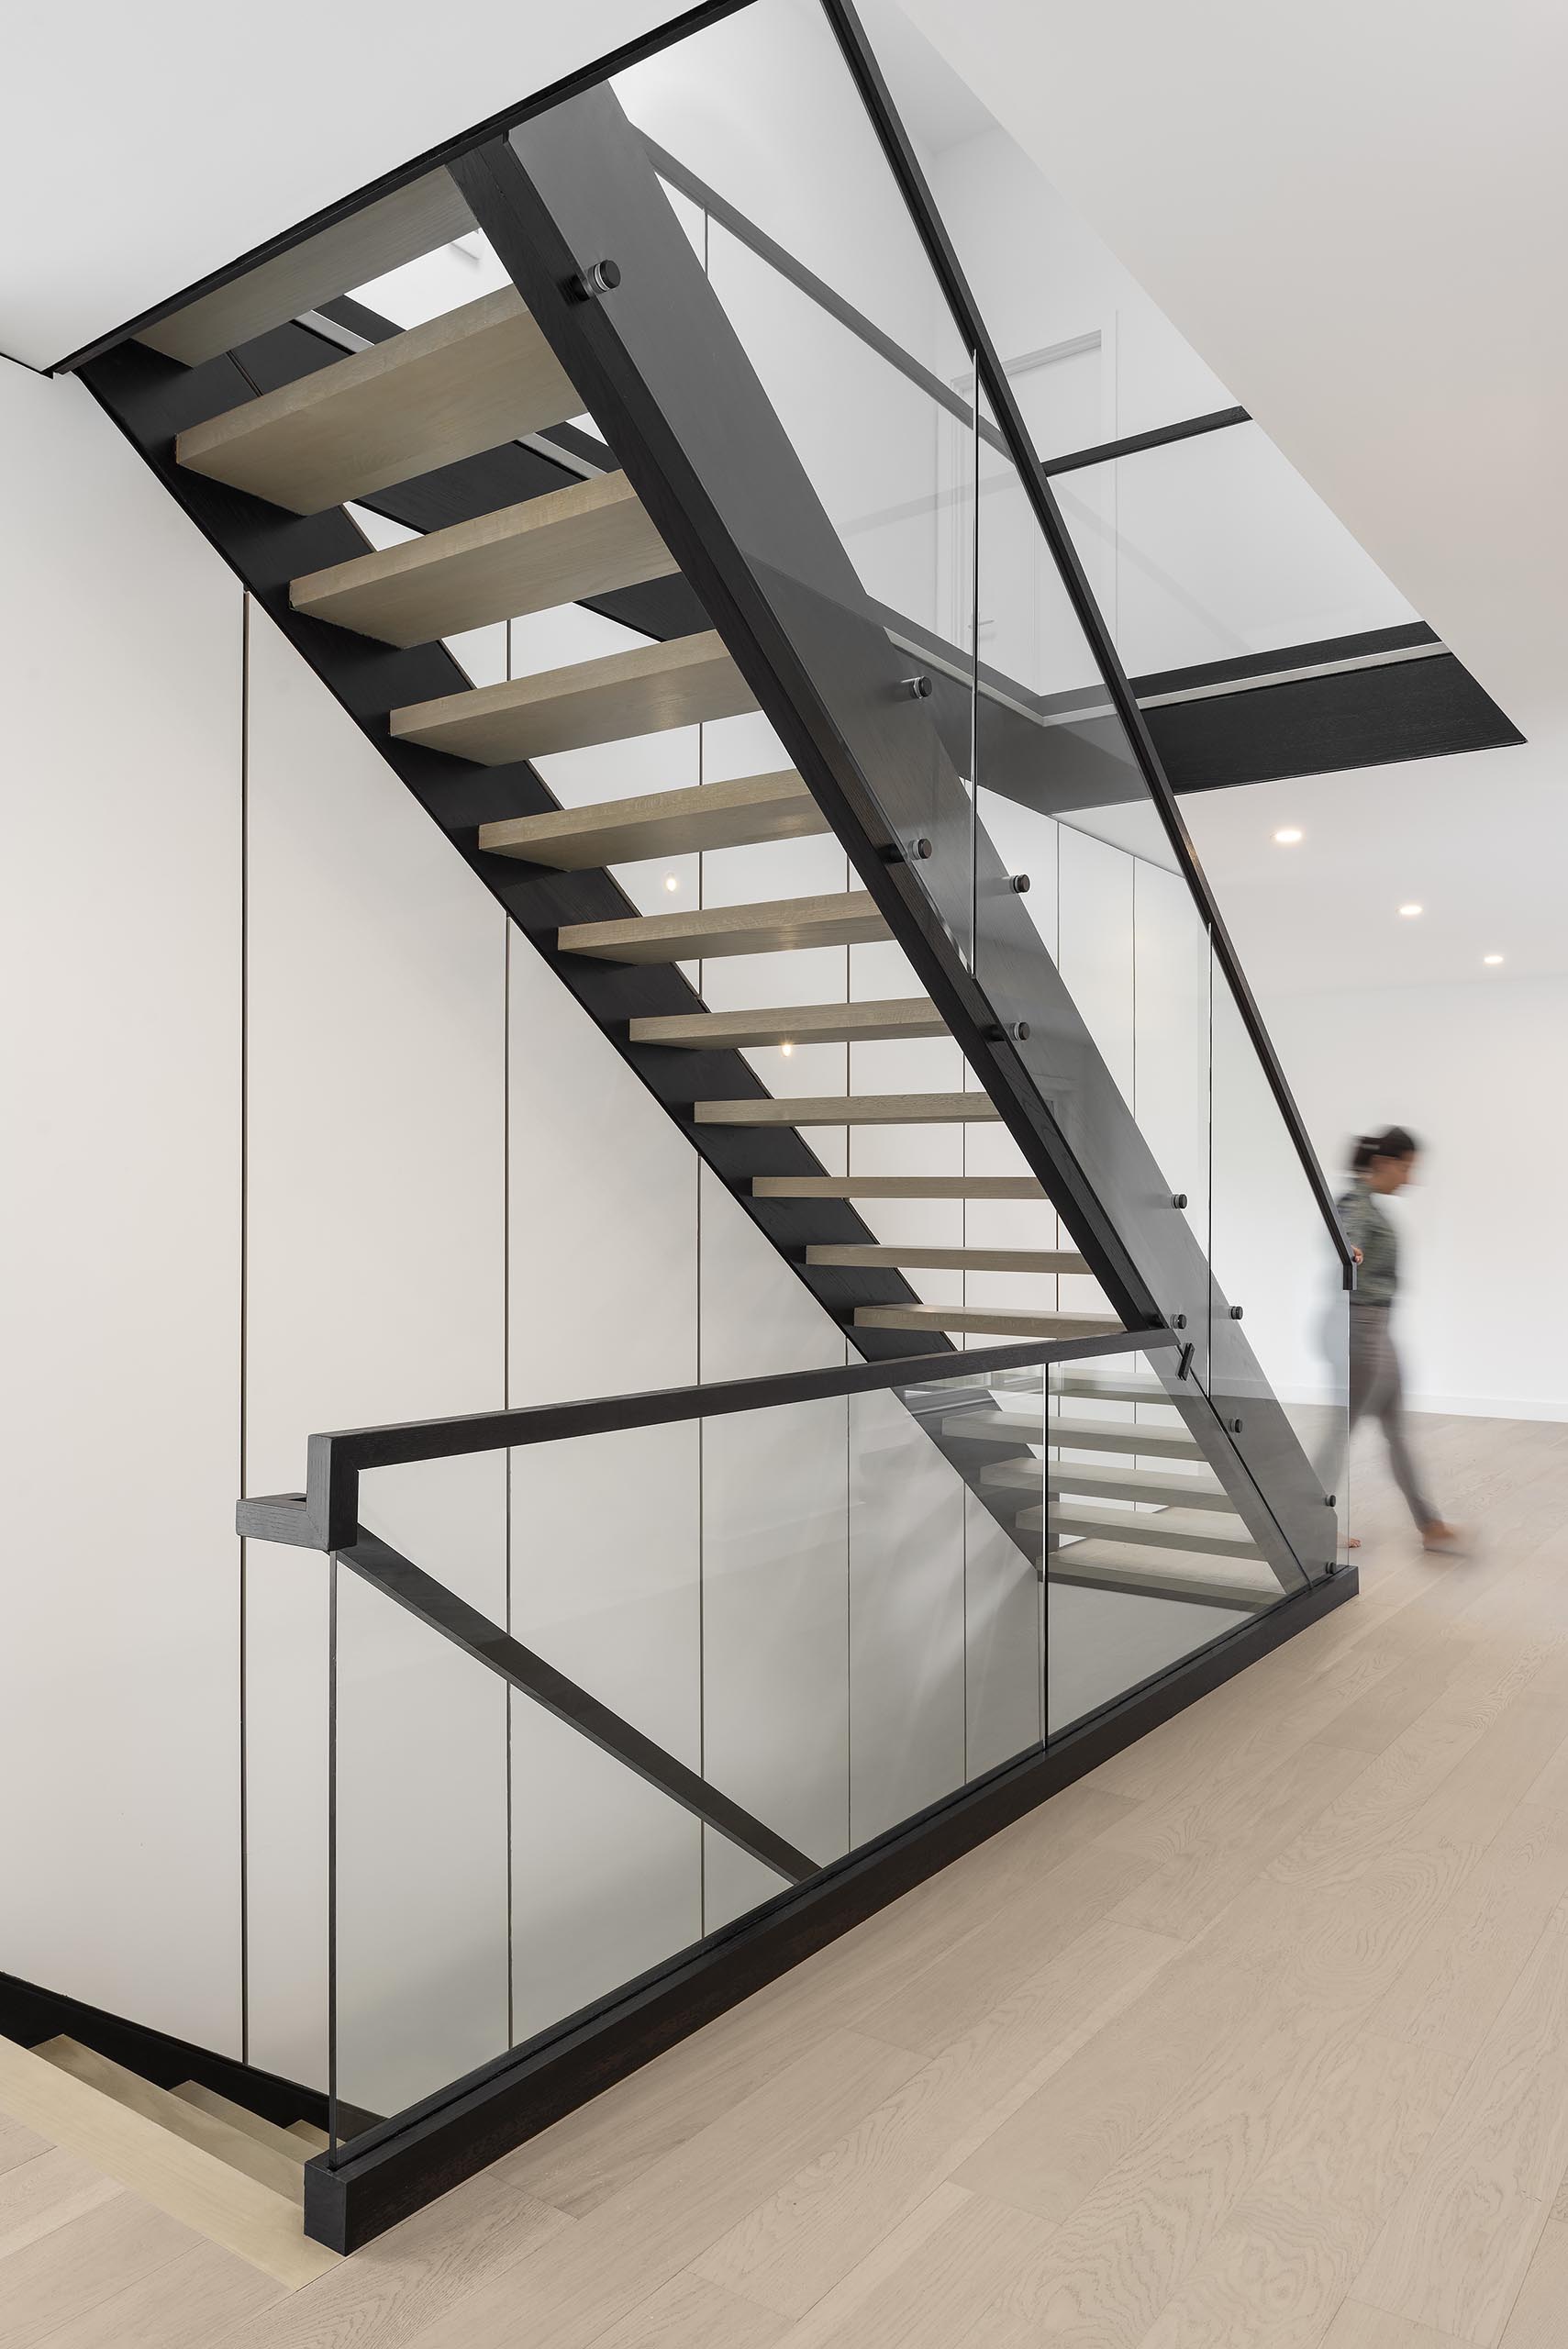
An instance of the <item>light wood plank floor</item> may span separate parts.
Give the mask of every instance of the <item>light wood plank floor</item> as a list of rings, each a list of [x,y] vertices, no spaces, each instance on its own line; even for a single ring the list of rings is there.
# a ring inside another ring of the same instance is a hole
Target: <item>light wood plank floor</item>
[[[1357,1485],[1364,1596],[710,2029],[321,2279],[291,2295],[19,2129],[0,2130],[0,2349],[1018,2349],[1039,2343],[1109,2349],[1562,2349],[1568,2316],[1568,1427],[1425,1419],[1417,1425],[1445,1508],[1485,1531],[1485,1551],[1465,1562],[1422,1558],[1368,1443]]]

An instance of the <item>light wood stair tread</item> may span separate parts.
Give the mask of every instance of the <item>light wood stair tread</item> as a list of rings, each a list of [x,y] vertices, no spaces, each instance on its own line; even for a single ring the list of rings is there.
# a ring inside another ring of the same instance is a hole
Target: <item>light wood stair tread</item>
[[[582,402],[514,288],[506,287],[184,430],[175,444],[179,464],[302,514],[320,511],[562,421],[582,410]]]
[[[161,2210],[290,2287],[300,2287],[339,2265],[336,2254],[303,2235],[300,2208],[215,2154],[14,2041],[0,2038],[0,2110],[109,2176]]]
[[[858,1175],[854,1176],[759,1176],[752,1179],[752,1197],[780,1200],[867,1199],[951,1199],[1044,1201],[1044,1187],[1032,1176]]]
[[[137,341],[192,367],[288,321],[473,230],[473,220],[449,172],[439,168],[288,249],[139,331]]]
[[[395,709],[389,719],[393,736],[487,765],[527,760],[737,715],[755,709],[755,701],[717,631],[706,630]]]
[[[856,1327],[933,1331],[958,1330],[987,1332],[1001,1336],[1050,1339],[1100,1335],[1118,1330],[1123,1325],[1113,1317],[967,1306],[913,1305],[857,1307],[853,1320]]]
[[[484,852],[516,857],[560,870],[579,870],[724,847],[813,835],[828,829],[826,819],[797,774],[783,771],[492,822],[480,827],[479,844]]]
[[[301,2167],[310,2156],[310,2148],[293,2128],[277,2124],[197,2082],[188,2080],[171,2091],[175,2097],[250,2136],[292,2164]]]
[[[1051,1413],[1044,1431],[1035,1439],[1057,1448],[1074,1451],[1108,1449],[1153,1458],[1202,1457],[1202,1448],[1184,1424],[1080,1418],[1072,1413]]]
[[[1047,1571],[1051,1581],[1111,1587],[1145,1595],[1172,1597],[1255,1610],[1273,1605],[1284,1593],[1269,1566],[1247,1561],[1198,1556],[1190,1552],[1089,1539],[1051,1555]]]
[[[694,1105],[695,1122],[706,1125],[777,1126],[833,1125],[865,1126],[993,1122],[1000,1114],[985,1096],[974,1092],[876,1096],[791,1097],[698,1102]]]
[[[192,2103],[63,2034],[40,2044],[34,2052],[83,2083],[218,2157],[279,2196],[298,2202],[303,2196],[302,2165],[200,2106]]]
[[[1072,1450],[1109,1450],[1146,1457],[1202,1459],[1201,1447],[1184,1427],[1155,1429],[1125,1421],[1099,1421],[1019,1411],[990,1412],[973,1410],[945,1418],[942,1428],[948,1436],[973,1442],[1055,1447]]]
[[[981,1247],[927,1247],[917,1245],[818,1244],[807,1245],[807,1266],[854,1268],[979,1271],[1051,1275],[1087,1274],[1084,1258],[1073,1251],[991,1249]]]
[[[1092,1375],[1070,1372],[1061,1374],[1060,1392],[1076,1398],[1119,1402],[1169,1408],[1174,1408],[1169,1391],[1156,1379],[1096,1379]]]
[[[887,937],[886,924],[868,892],[851,892],[565,926],[557,933],[559,950],[623,963],[653,963],[873,941]]]
[[[911,997],[840,1004],[820,1004],[634,1019],[630,1023],[630,1041],[695,1049],[759,1047],[791,1042],[824,1042],[945,1036],[949,1032],[940,1014],[927,997]]]
[[[304,2143],[308,2154],[327,2150],[331,2143],[328,2132],[316,2124],[301,2120],[287,2125],[285,2133],[295,2136]]]
[[[1048,1520],[1056,1531],[1201,1553],[1213,1556],[1262,1560],[1262,1554],[1252,1536],[1239,1525],[1230,1530],[1216,1511],[1169,1506],[1143,1512],[1099,1507],[1089,1501],[1071,1498],[1051,1501]]]
[[[669,574],[679,569],[624,474],[615,471],[295,579],[289,596],[295,610],[393,645],[408,647],[539,610],[578,602]]]
[[[1044,1492],[1157,1504],[1172,1508],[1193,1506],[1218,1512],[1234,1512],[1236,1505],[1217,1480],[1173,1467],[1165,1470],[1138,1470],[1091,1463],[1075,1464],[1033,1457],[1027,1461],[1008,1459],[982,1471],[981,1486],[1031,1492],[1037,1498]]]

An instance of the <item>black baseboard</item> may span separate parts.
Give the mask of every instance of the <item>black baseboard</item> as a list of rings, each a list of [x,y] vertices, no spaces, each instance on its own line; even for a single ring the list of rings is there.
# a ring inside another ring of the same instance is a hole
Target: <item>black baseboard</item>
[[[160,2087],[172,2088],[192,2079],[282,2127],[302,2120],[326,2130],[329,2122],[326,2094],[6,1974],[0,1974],[0,2034],[29,2047],[61,2034],[73,2039]]]
[[[1108,1707],[1046,1748],[1034,1750],[823,1871],[819,1876],[600,2003],[367,2133],[346,2148],[336,2167],[320,2158],[306,2173],[306,2232],[340,2253],[351,2252],[610,2087],[1219,1686],[1356,1594],[1359,1580],[1353,1568],[1318,1583]]]

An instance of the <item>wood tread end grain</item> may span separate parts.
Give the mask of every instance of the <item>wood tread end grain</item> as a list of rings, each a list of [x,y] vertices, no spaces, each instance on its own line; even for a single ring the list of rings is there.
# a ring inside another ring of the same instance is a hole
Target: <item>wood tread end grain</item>
[[[1173,1596],[1255,1611],[1276,1604],[1284,1594],[1277,1578],[1266,1564],[1197,1553],[1183,1549],[1095,1539],[1077,1542],[1051,1554],[1049,1570],[1052,1579],[1119,1588],[1147,1595]],[[1029,1531],[1041,1531],[1040,1510],[1021,1513],[1018,1523]]]
[[[814,799],[792,769],[706,785],[495,821],[479,827],[479,846],[484,852],[521,859],[557,870],[581,870],[819,833],[828,829]]]
[[[694,1119],[697,1124],[769,1127],[817,1125],[868,1126],[994,1122],[999,1114],[985,1096],[973,1093],[932,1094],[892,1096],[765,1097],[735,1100],[700,1101],[694,1105]]]
[[[945,1037],[946,1024],[929,1000],[918,997],[870,1000],[857,1003],[803,1005],[635,1019],[629,1023],[631,1042],[697,1049],[762,1047],[786,1043],[824,1042]]]
[[[755,700],[717,631],[708,630],[397,708],[389,717],[392,736],[489,766],[532,759],[754,711]]]
[[[984,1332],[1002,1337],[1063,1339],[1114,1333],[1123,1326],[1113,1317],[973,1306],[906,1305],[857,1307],[853,1319],[858,1327],[934,1331],[952,1330]]]
[[[761,1198],[807,1200],[816,1199],[906,1199],[1044,1200],[1044,1187],[1032,1176],[757,1176],[752,1180],[752,1196]]]
[[[595,477],[297,578],[290,585],[293,609],[394,646],[408,647],[670,575],[678,568],[622,473]]]
[[[867,892],[852,893],[566,926],[557,933],[559,950],[614,962],[660,963],[872,941],[887,936],[885,922]]]
[[[1081,1255],[1072,1251],[875,1245],[817,1244],[807,1245],[806,1262],[809,1266],[904,1270],[946,1270],[1053,1275],[1087,1274],[1088,1267]]]
[[[971,1411],[949,1416],[943,1422],[945,1434],[970,1442],[1056,1446],[1066,1450],[1108,1451],[1146,1457],[1203,1459],[1200,1444],[1181,1427],[1155,1429],[1129,1422],[1100,1421],[1013,1410],[1006,1412]]]

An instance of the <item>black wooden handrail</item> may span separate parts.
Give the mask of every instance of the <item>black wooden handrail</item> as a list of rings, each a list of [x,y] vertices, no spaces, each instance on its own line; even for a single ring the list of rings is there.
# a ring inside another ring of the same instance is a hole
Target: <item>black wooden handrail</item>
[[[347,1549],[359,1535],[359,1476],[366,1470],[531,1445],[959,1379],[1009,1369],[1051,1366],[1081,1359],[1175,1347],[1179,1340],[1172,1329],[1155,1328],[1055,1341],[1022,1341],[1002,1346],[955,1351],[578,1401],[313,1434],[307,1441],[306,1493],[240,1498],[235,1519],[239,1535],[324,1551]]]
[[[359,1476],[366,1469],[535,1444],[963,1378],[973,1375],[1178,1345],[1174,1330],[1152,1330],[1047,1342],[1036,1341],[545,1406],[339,1431],[309,1438],[306,1494],[239,1500],[236,1526],[241,1536],[323,1550],[454,1647],[597,1746],[746,1853],[794,1883],[816,1874],[817,1863],[540,1655],[359,1523]]]

